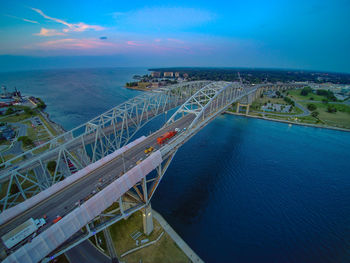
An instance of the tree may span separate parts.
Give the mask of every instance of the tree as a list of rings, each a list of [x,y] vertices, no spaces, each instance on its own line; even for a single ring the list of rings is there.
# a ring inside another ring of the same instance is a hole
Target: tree
[[[55,171],[56,167],[56,161],[52,160],[53,161],[49,161],[47,165],[48,170],[53,173]]]
[[[319,112],[315,111],[314,110],[311,114],[312,117],[317,118],[319,114]]]
[[[312,93],[312,89],[309,87],[304,87],[301,91],[301,93],[299,93],[303,96],[306,96],[310,93]]]
[[[18,138],[18,141],[22,141],[24,146],[34,146],[34,142],[27,136],[22,136]]]
[[[10,107],[6,110],[5,114],[8,115],[13,113],[16,111],[11,107]]]
[[[317,109],[316,105],[315,104],[311,104],[311,103],[307,105],[308,110],[313,111]]]
[[[326,103],[328,103],[328,99],[322,99],[322,103],[328,104]]]
[[[24,107],[23,109],[25,113],[29,115],[33,115],[34,114],[33,110],[29,107]]]
[[[337,111],[336,107],[335,107],[331,105],[329,105],[327,109],[327,112],[332,113],[336,113]]]
[[[40,102],[37,104],[37,108],[38,108],[42,110],[46,108],[46,105],[42,99],[38,98],[36,99]]]
[[[320,89],[316,91],[317,95],[323,96],[327,98],[328,100],[335,101],[337,100],[332,91],[328,90],[326,90]]]

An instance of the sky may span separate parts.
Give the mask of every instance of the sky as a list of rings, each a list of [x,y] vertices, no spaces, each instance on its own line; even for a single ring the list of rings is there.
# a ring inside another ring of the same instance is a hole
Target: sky
[[[350,0],[298,0],[288,1],[284,0],[206,1],[181,0],[175,1],[104,1],[40,0],[34,1],[0,0],[0,71],[27,69],[65,67],[101,67],[105,66],[132,67],[168,67],[177,66],[279,68],[319,70],[350,73]]]

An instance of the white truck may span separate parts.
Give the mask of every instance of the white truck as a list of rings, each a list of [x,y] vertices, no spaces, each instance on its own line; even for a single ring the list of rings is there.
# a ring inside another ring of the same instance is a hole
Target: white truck
[[[31,218],[26,221],[17,227],[1,237],[2,241],[9,250],[11,248],[35,232],[42,226],[46,224],[46,222],[44,218],[36,219]]]

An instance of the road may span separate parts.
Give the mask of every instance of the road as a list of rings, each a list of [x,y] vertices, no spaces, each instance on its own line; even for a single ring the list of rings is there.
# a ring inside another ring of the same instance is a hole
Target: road
[[[190,124],[194,117],[191,113],[165,128],[161,129],[149,136],[142,142],[127,151],[123,154],[124,158],[121,156],[116,157],[115,159],[72,184],[33,207],[4,224],[0,228],[0,236],[1,236],[30,218],[41,218],[45,213],[48,223],[43,230],[51,225],[52,220],[58,215],[63,217],[65,215],[75,208],[75,203],[80,200],[82,200],[93,192],[97,190],[99,179],[102,179],[103,187],[116,179],[124,173],[123,158],[124,160],[126,170],[128,170],[135,166],[137,161],[147,157],[144,151],[147,147],[153,146],[157,151],[160,147],[156,142],[157,137],[158,137],[167,131],[177,128],[182,129]]]
[[[107,256],[96,248],[89,240],[85,240],[84,242],[66,252],[65,254],[68,259],[70,263],[81,263],[85,262],[92,263],[111,263],[111,258]]]
[[[17,141],[18,137],[25,136],[27,133],[27,125],[20,123],[11,123],[11,125],[17,127],[18,129],[18,133],[17,137],[10,148],[10,149],[7,150],[3,152],[2,153],[3,156],[6,155],[10,154],[17,155],[23,152],[22,147],[22,142]]]

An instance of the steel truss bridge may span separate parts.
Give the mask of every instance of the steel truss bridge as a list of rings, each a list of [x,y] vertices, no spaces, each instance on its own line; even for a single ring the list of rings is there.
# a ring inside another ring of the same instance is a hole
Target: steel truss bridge
[[[135,97],[86,123],[10,160],[3,164],[0,177],[0,181],[6,194],[0,201],[2,212],[0,216],[0,232],[1,236],[31,217],[40,218],[45,213],[50,221],[30,243],[20,243],[10,251],[3,262],[46,262],[59,255],[120,220],[139,210],[143,210],[144,230],[148,235],[153,229],[150,201],[178,149],[201,129],[236,102],[247,106],[266,89],[287,89],[298,85],[281,85],[266,84],[251,86],[244,86],[240,83],[199,81],[174,85]],[[136,133],[149,121],[172,109],[176,109],[175,113],[170,117],[163,127],[147,137],[143,136],[131,142]],[[177,128],[181,131],[163,146],[156,145],[156,138],[164,133]],[[154,153],[145,155],[144,149],[151,146],[155,148]],[[58,215],[63,216],[62,220],[55,224],[50,223]],[[47,165],[54,162],[54,169],[49,170]]]

